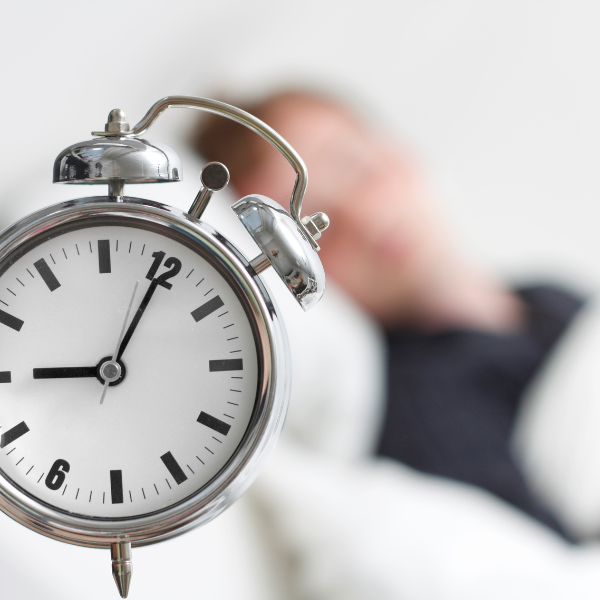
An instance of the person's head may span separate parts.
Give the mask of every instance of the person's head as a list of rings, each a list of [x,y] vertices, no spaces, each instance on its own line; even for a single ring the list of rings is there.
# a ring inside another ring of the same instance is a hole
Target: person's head
[[[331,225],[318,242],[322,248],[320,255],[328,277],[332,278],[369,312],[385,323],[410,319],[424,290],[430,286],[430,278],[438,276],[447,258],[448,246],[437,214],[426,196],[418,171],[410,160],[364,123],[346,107],[326,98],[304,92],[291,92],[275,95],[260,103],[244,108],[274,128],[296,149],[307,165],[309,178],[302,214],[324,211],[331,218]],[[268,196],[287,208],[295,178],[294,172],[283,156],[266,142],[252,132],[229,120],[212,117],[204,121],[194,141],[197,149],[208,159],[222,162],[230,168],[232,184],[242,196],[254,193]]]

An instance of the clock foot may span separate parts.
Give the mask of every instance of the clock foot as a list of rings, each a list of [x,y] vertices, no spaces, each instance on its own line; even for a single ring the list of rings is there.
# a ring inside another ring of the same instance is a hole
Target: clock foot
[[[129,591],[132,573],[131,542],[118,542],[111,544],[112,573],[121,598],[127,598]]]

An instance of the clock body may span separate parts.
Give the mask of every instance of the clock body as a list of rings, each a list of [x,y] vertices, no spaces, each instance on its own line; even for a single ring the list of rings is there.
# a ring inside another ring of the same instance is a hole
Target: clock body
[[[49,537],[85,546],[104,547],[123,539],[139,546],[169,538],[216,517],[247,489],[277,438],[284,419],[290,383],[289,353],[285,333],[270,297],[245,257],[216,231],[172,207],[140,199],[99,197],[66,202],[37,212],[6,230],[0,237],[0,508],[19,522]]]

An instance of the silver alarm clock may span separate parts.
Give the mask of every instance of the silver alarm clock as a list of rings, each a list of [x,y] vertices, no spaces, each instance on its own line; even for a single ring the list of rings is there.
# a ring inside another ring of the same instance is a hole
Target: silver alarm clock
[[[121,109],[111,112],[104,131],[61,152],[54,164],[54,182],[108,185],[108,195],[68,201],[41,210],[12,225],[0,235],[0,509],[26,527],[62,542],[111,550],[113,572],[121,597],[127,597],[132,574],[131,548],[165,540],[208,522],[232,504],[249,486],[275,442],[283,424],[290,388],[290,358],[284,327],[259,273],[272,266],[305,311],[316,304],[324,291],[325,279],[316,241],[329,223],[326,215],[299,216],[308,176],[303,162],[290,145],[267,125],[240,109],[210,99],[169,96],[153,105],[137,126],[130,128]],[[279,149],[297,172],[289,213],[265,196],[245,196],[231,207],[260,248],[259,256],[247,258],[201,218],[213,193],[226,187],[230,176],[224,164],[208,163],[201,174],[202,187],[187,213],[163,204],[124,195],[124,184],[180,181],[182,173],[179,157],[172,149],[141,137],[155,120],[168,107],[194,108],[216,113],[249,127]]]

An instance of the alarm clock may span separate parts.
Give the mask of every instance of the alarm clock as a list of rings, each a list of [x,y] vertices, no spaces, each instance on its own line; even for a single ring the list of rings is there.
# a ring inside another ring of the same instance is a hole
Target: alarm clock
[[[54,183],[108,185],[108,195],[71,200],[40,210],[6,229],[0,236],[0,509],[26,527],[52,538],[80,546],[111,549],[112,571],[121,597],[127,597],[132,573],[131,548],[168,539],[214,519],[247,489],[276,441],[284,420],[290,388],[291,366],[284,325],[259,274],[271,266],[303,309],[311,309],[323,294],[326,279],[318,255],[318,239],[330,222],[323,213],[300,217],[307,176],[305,165],[291,146],[266,124],[238,108],[211,99],[172,96],[155,103],[137,125],[131,129],[122,110],[112,110],[104,131],[94,132],[94,139],[70,146],[58,155],[54,165]],[[297,174],[288,212],[263,195],[246,196],[231,207],[259,248],[255,257],[247,257],[202,218],[212,195],[227,186],[230,174],[222,163],[208,163],[202,171],[200,190],[187,213],[164,204],[124,195],[126,183],[168,183],[182,179],[181,160],[171,148],[141,137],[164,110],[170,107],[198,108],[235,120],[265,138],[283,154]]]

